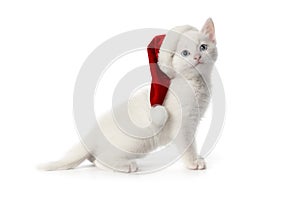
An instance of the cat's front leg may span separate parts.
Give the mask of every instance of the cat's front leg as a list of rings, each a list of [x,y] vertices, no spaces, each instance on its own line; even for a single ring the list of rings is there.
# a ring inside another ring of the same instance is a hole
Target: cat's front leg
[[[188,148],[185,152],[183,156],[182,155],[182,159],[185,165],[188,169],[195,170],[204,170],[206,167],[205,160],[199,156],[197,154],[197,150],[195,140]]]

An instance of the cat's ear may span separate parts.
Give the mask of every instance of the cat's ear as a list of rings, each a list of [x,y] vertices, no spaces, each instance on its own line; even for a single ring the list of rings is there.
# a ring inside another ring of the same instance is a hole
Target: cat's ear
[[[211,40],[211,42],[216,43],[215,32],[214,24],[211,18],[208,18],[203,27],[202,28],[201,32],[208,36],[209,40]]]

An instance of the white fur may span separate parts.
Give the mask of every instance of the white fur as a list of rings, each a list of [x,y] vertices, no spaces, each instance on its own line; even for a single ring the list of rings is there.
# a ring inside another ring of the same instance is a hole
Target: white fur
[[[131,99],[129,103],[125,103],[121,106],[128,106],[128,112],[133,123],[140,127],[147,127],[143,130],[151,132],[158,131],[158,134],[148,139],[140,139],[128,136],[121,131],[115,122],[111,113],[108,113],[99,120],[99,124],[106,138],[115,146],[128,152],[137,153],[148,153],[159,147],[167,144],[174,139],[179,130],[183,133],[177,145],[179,149],[189,146],[183,156],[183,160],[187,168],[192,169],[205,169],[205,161],[197,155],[197,150],[194,136],[199,122],[209,104],[210,98],[209,90],[211,85],[210,80],[210,76],[214,63],[217,58],[217,53],[213,22],[209,18],[201,31],[189,26],[177,27],[171,30],[181,34],[178,38],[170,37],[168,33],[162,45],[166,51],[161,49],[159,56],[159,66],[171,79],[171,84],[164,103],[164,106],[150,107],[149,96],[149,89],[142,90]],[[80,145],[78,145],[60,161],[44,165],[43,169],[50,170],[54,170],[74,168],[84,160],[87,159],[95,163],[96,166],[102,166],[97,160]],[[120,153],[119,155],[112,155],[116,162],[113,168],[123,172],[133,172],[138,170],[135,160],[140,158],[140,154],[130,157],[125,154]],[[199,46],[204,43],[208,45],[208,50],[200,53]],[[187,48],[191,54],[183,58],[180,53]],[[201,55],[200,63],[194,59],[195,55]],[[181,97],[181,102],[178,102],[178,96]],[[194,93],[190,93],[190,86]]]
[[[84,146],[79,143],[73,147],[66,153],[64,157],[57,161],[44,164],[38,166],[38,169],[51,171],[54,170],[64,170],[74,168],[84,161],[86,159],[90,158],[91,156],[88,151],[84,148]]]

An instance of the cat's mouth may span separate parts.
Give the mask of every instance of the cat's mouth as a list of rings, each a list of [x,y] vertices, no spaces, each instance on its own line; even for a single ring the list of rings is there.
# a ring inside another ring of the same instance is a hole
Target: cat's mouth
[[[197,60],[194,65],[194,67],[200,64],[204,64],[204,62],[200,60]]]

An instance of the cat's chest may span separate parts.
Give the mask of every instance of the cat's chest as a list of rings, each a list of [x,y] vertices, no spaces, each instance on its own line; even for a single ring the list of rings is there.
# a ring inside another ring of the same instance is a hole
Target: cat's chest
[[[189,108],[197,106],[202,101],[203,97],[206,97],[208,93],[208,88],[206,84],[201,77],[197,77],[190,79],[178,78],[172,79],[171,84],[169,89],[169,93],[171,93],[166,97],[170,99],[169,103],[174,103],[174,101],[182,107],[184,108],[185,107]]]

